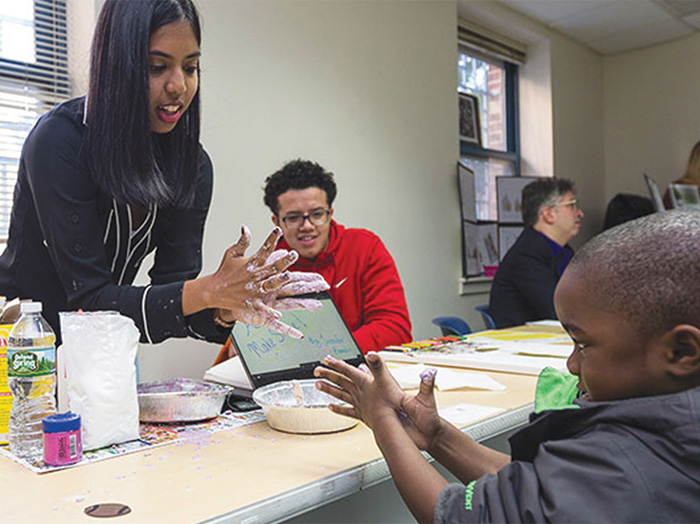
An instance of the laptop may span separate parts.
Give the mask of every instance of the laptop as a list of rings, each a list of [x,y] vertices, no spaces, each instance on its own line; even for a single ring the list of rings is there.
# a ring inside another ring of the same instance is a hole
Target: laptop
[[[678,184],[674,183],[669,185],[669,192],[672,204],[674,209],[692,209],[696,210],[700,209],[700,193],[697,186],[690,184]]]
[[[231,329],[231,338],[239,356],[228,360],[208,370],[204,379],[232,384],[235,393],[241,396],[250,396],[253,390],[274,382],[287,380],[313,378],[313,369],[321,363],[324,356],[330,355],[353,366],[357,366],[364,361],[364,356],[327,291],[302,296],[319,300],[324,306],[314,311],[304,310],[283,311],[281,321],[296,328],[304,334],[303,339],[295,339],[265,327],[252,326],[239,322]],[[229,375],[239,374],[238,380],[225,380],[221,373]],[[240,373],[241,366],[245,372],[248,382],[241,380]]]

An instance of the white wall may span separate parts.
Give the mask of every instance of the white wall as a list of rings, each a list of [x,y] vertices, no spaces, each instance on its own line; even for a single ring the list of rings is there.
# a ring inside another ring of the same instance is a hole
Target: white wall
[[[67,22],[69,30],[68,47],[68,59],[69,75],[71,83],[71,89],[75,96],[81,95],[87,92],[89,76],[90,48],[95,19],[100,7],[97,3],[103,0],[71,0],[67,5]]]
[[[576,182],[577,195],[585,214],[581,230],[571,243],[576,247],[581,245],[592,236],[601,231],[607,201],[604,190],[606,178],[604,148],[604,103],[603,60],[600,55],[553,32],[551,43],[552,53],[552,79],[554,142],[554,174],[558,177],[569,178]]]
[[[303,156],[317,161],[335,173],[340,192],[335,204],[336,218],[346,225],[369,228],[379,234],[395,258],[405,288],[416,339],[439,334],[430,321],[436,315],[460,315],[476,328],[484,327],[473,307],[488,300],[485,296],[459,297],[458,283],[461,272],[459,208],[455,168],[458,157],[456,78],[456,4],[451,1],[245,1],[199,0],[204,35],[201,84],[203,104],[203,142],[215,162],[215,194],[205,237],[204,252],[205,272],[215,271],[225,248],[236,239],[242,222],[250,227],[257,246],[271,228],[270,214],[261,201],[264,178],[290,159]],[[191,341],[172,341],[140,351],[141,377],[145,380],[167,376],[201,376],[219,348]]]
[[[700,98],[697,87],[700,83],[700,71],[697,66],[700,49],[700,34],[677,41],[606,58],[604,64],[605,87],[604,110],[606,120],[605,143],[606,196],[608,200],[621,191],[648,195],[642,174],[646,173],[656,180],[663,194],[668,183],[682,177],[691,148],[700,138]]]
[[[520,69],[519,96],[521,167],[521,176],[552,176],[554,172],[552,96],[551,67],[551,47],[548,38],[537,38],[530,41],[528,45],[528,60]]]

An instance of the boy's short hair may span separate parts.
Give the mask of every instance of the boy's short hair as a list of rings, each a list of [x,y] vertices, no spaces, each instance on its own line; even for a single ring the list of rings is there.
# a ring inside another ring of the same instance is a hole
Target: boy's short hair
[[[264,202],[274,214],[278,215],[279,207],[278,197],[290,189],[305,189],[311,187],[317,187],[325,191],[329,207],[331,208],[337,193],[337,188],[333,178],[333,173],[327,171],[317,163],[307,160],[297,159],[287,163],[279,170],[268,177],[265,182],[264,193]]]
[[[539,212],[542,207],[557,205],[559,199],[567,192],[575,193],[575,186],[573,181],[567,179],[551,177],[543,177],[527,185],[522,191],[521,207],[524,226],[532,227],[536,224],[539,217]]]
[[[586,243],[573,258],[565,272],[582,270],[600,301],[600,308],[617,312],[644,336],[655,336],[667,331],[680,324],[690,324],[700,328],[700,309],[697,304],[700,293],[700,212],[675,210],[657,213],[624,223],[603,232]]]

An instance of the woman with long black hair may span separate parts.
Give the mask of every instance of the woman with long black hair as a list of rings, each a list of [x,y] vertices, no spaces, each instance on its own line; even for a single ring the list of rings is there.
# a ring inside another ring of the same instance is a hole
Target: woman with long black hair
[[[301,333],[279,322],[279,309],[317,306],[315,302],[286,298],[328,287],[320,276],[285,271],[298,257],[296,252],[273,251],[281,232],[275,228],[255,255],[244,257],[251,238],[248,229],[242,228],[240,239],[226,251],[218,271],[200,278],[203,229],[211,200],[213,171],[211,160],[199,142],[200,122],[199,74],[201,33],[198,14],[192,0],[105,0],[93,39],[89,95],[63,103],[41,117],[25,142],[19,168],[7,247],[0,260],[0,294],[43,301],[45,316],[59,334],[58,312],[70,310],[115,310],[135,320],[143,342],[156,343],[172,337],[192,337],[223,343],[234,321],[267,326],[297,337]],[[156,250],[148,287],[132,285],[143,259]]]

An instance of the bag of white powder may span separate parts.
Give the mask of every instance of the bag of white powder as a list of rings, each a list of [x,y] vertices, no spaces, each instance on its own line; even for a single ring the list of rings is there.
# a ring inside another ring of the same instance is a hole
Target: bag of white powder
[[[64,368],[57,371],[63,375],[67,408],[81,416],[83,450],[90,450],[139,438],[139,409],[137,396],[135,360],[138,348],[139,332],[132,319],[112,311],[101,312],[82,312],[60,313],[62,344],[58,350]]]

